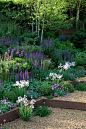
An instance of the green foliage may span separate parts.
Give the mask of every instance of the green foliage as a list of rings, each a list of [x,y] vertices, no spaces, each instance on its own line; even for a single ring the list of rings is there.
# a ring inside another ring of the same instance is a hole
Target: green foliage
[[[50,114],[51,113],[51,109],[50,111],[45,105],[43,106],[38,106],[38,107],[34,109],[34,115],[37,116],[44,117]]]
[[[15,107],[15,104],[12,102],[8,100],[4,99],[2,100],[0,100],[0,110],[1,110],[0,114],[5,113],[11,109]]]
[[[16,102],[16,98],[17,100],[16,95],[14,92],[10,91],[11,92],[7,92],[3,95],[6,99],[7,96],[8,100],[15,102]]]
[[[84,66],[85,64],[85,62],[83,58],[76,58],[76,66]]]
[[[86,91],[86,84],[82,83],[78,83],[75,87],[76,90],[82,91]]]
[[[28,32],[30,33],[25,33],[22,35],[18,37],[20,42],[26,43],[27,45],[31,44],[29,45],[35,45],[33,44],[38,45],[40,45],[40,38],[38,38],[36,33],[34,32]]]
[[[27,98],[30,99],[37,99],[40,95],[40,94],[32,90],[28,91],[27,92]]]
[[[54,97],[52,96],[46,96],[47,99],[52,99]]]
[[[14,87],[13,86],[14,82],[7,80],[6,82],[6,80],[2,83],[2,87],[1,88],[4,93],[10,92]]]
[[[44,69],[49,69],[51,66],[52,65],[51,60],[50,60],[46,59],[48,60],[43,60],[43,64],[46,68]]]
[[[55,89],[53,95],[56,97],[63,96],[67,94],[67,91],[63,91],[62,89]]]
[[[74,46],[77,48],[81,48],[79,49],[85,50],[86,48],[86,30],[83,28],[73,34],[70,38],[70,40],[73,44],[74,42]]]
[[[68,82],[62,82],[59,84],[64,86],[64,90],[65,90],[65,86],[68,90],[68,92],[72,93],[74,90],[74,86]]]
[[[47,95],[53,94],[52,93],[52,89],[50,88],[52,88],[50,84],[47,83],[49,82],[44,82],[39,89],[39,93],[41,93],[41,94],[46,96]]]
[[[78,70],[84,70],[86,69],[82,66],[77,66],[76,69],[76,70],[80,71]]]
[[[7,47],[2,44],[1,42],[0,45],[0,55],[1,55],[5,54],[3,53],[7,51]]]
[[[19,112],[20,117],[24,120],[22,121],[27,121],[31,118],[32,114],[32,108],[29,106],[24,106],[24,104],[20,103]]]
[[[14,67],[14,71],[17,71],[18,68],[22,69],[20,70],[24,70],[28,69],[28,71],[31,67],[29,60],[28,63],[25,59],[19,58],[16,57],[16,58],[11,61],[12,62],[8,62],[8,68],[10,72]]]
[[[72,50],[73,46],[73,42],[72,44],[69,40],[62,42],[57,38],[55,40],[55,47],[59,49],[63,49],[64,50],[65,49]]]
[[[4,98],[3,97],[3,92],[0,88],[0,99]]]
[[[26,96],[26,93],[27,87],[19,88],[20,87],[16,87],[12,90],[16,95],[16,100],[19,96],[24,97],[25,94]]]
[[[78,51],[76,52],[76,58],[83,58],[86,59],[86,50],[85,51],[79,51],[79,52]],[[77,49],[76,49],[77,50]]]
[[[29,85],[28,90],[30,90],[37,91],[42,84],[42,82],[38,80],[34,79],[36,80],[32,80],[31,82],[31,79]]]

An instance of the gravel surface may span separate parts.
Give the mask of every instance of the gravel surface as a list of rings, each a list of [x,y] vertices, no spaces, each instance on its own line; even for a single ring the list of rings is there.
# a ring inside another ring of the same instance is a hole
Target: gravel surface
[[[86,91],[79,91],[75,90],[73,93],[69,93],[69,94],[63,97],[55,97],[52,99],[57,100],[64,100],[71,101],[82,102],[86,102]]]
[[[11,122],[6,123],[5,125],[10,129],[86,129],[86,111],[75,110],[67,109],[53,108],[49,107],[50,110],[51,108],[52,112],[49,116],[45,117],[41,117],[37,116],[33,117],[27,122],[24,121],[20,118],[15,120]]]

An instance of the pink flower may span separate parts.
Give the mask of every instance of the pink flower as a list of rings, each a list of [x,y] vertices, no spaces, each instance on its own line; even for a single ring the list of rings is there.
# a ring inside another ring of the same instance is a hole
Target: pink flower
[[[52,90],[54,90],[54,87],[52,87]]]
[[[4,124],[1,123],[0,125],[2,126]]]
[[[45,104],[45,102],[42,103]]]
[[[3,122],[6,122],[6,119],[4,119]]]

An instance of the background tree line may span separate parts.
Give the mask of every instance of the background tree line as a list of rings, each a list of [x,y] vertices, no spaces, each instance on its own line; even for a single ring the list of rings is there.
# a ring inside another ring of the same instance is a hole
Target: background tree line
[[[1,25],[0,38],[3,34],[7,35],[13,33],[17,36],[24,33],[24,31],[29,32],[36,32],[37,36],[41,38],[41,42],[43,39],[43,37],[55,37],[55,35],[61,27],[62,28],[67,29],[75,27],[77,31],[78,30],[83,27],[86,28],[86,4],[85,0],[0,0],[0,18],[1,16],[0,23]],[[1,29],[4,28],[3,30]]]

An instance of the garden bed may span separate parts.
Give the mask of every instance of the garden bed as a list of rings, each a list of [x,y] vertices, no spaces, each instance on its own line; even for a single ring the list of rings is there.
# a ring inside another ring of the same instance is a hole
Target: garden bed
[[[59,108],[70,109],[85,110],[86,112],[86,93],[85,91],[81,92],[83,91],[74,91],[74,93],[70,93],[70,94],[69,96],[61,97],[55,97],[52,99],[51,100],[47,99],[44,97],[39,98],[35,104],[35,108],[36,107],[39,105],[41,105],[42,107],[44,101],[45,103],[45,105],[50,107]],[[19,118],[19,116],[17,112],[18,112],[18,108],[15,108],[10,111],[4,114],[0,115],[0,123],[3,123],[3,119],[4,119],[8,120],[5,122],[9,122],[14,120],[18,118]]]

